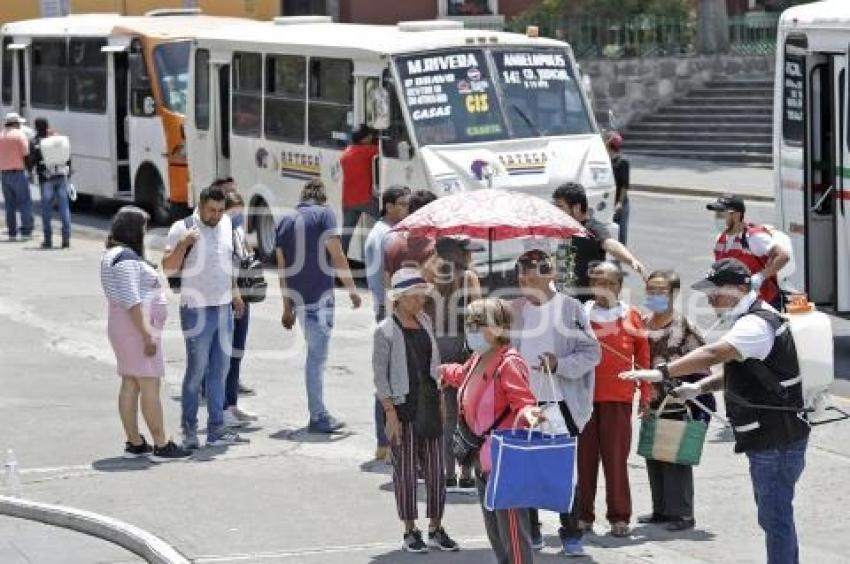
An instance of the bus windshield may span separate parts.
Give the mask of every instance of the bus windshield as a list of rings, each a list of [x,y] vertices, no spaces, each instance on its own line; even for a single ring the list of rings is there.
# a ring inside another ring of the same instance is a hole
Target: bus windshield
[[[188,89],[190,41],[179,41],[162,44],[154,48],[154,59],[157,76],[163,100],[163,105],[170,111],[185,115],[187,107],[187,93]]]
[[[580,85],[575,79],[566,52],[555,49],[521,49],[493,50],[493,56],[503,95],[503,103],[513,136],[522,138],[544,136],[586,134],[593,130],[581,94]]]
[[[475,143],[488,141],[591,133],[592,127],[581,93],[581,86],[575,79],[566,51],[562,49],[517,47],[509,49],[488,49],[464,48],[429,52],[396,57],[395,61],[401,82],[400,91],[407,106],[419,145]]]

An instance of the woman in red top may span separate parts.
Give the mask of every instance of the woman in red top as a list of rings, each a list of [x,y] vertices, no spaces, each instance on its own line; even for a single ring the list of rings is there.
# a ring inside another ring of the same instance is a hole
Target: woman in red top
[[[632,367],[649,367],[650,350],[640,312],[619,300],[623,279],[622,272],[613,263],[602,263],[590,269],[590,283],[595,299],[586,304],[587,313],[602,350],[602,359],[595,372],[594,408],[592,416],[579,437],[578,460],[580,523],[586,529],[592,528],[595,519],[594,510],[599,464],[603,465],[606,484],[607,518],[611,526],[611,534],[618,537],[628,536],[632,509],[627,464],[631,444],[632,422],[632,407],[636,386],[633,382],[619,379],[619,373]],[[641,413],[645,412],[650,398],[650,386],[645,383],[639,384]]]
[[[449,364],[441,366],[443,384],[459,388],[459,410],[464,422],[476,435],[487,438],[475,463],[476,482],[488,537],[500,564],[534,564],[530,535],[530,521],[527,509],[487,511],[482,504],[491,467],[490,452],[490,434],[493,429],[510,429],[517,421],[520,426],[535,425],[541,418],[541,411],[529,386],[529,367],[518,352],[509,345],[512,316],[509,304],[497,299],[481,299],[470,304],[466,321],[466,340],[473,354],[465,364]]]

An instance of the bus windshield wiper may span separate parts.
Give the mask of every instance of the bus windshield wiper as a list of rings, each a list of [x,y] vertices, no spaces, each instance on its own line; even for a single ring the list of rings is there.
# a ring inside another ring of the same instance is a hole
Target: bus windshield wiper
[[[515,103],[511,103],[511,107],[523,120],[527,125],[538,137],[542,137],[543,135],[532,119]]]

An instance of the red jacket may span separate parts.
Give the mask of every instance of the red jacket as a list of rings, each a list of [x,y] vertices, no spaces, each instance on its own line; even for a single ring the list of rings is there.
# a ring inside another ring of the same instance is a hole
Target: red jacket
[[[368,204],[373,196],[372,160],[378,153],[377,145],[369,145],[355,144],[347,147],[343,152],[340,158],[340,164],[343,173],[342,208],[348,208]]]
[[[614,321],[602,323],[591,321],[591,326],[601,346],[602,358],[595,371],[596,376],[594,394],[594,402],[611,402],[632,404],[636,387],[639,387],[641,402],[649,403],[651,395],[651,385],[643,380],[637,386],[634,382],[620,379],[618,374],[634,369],[650,369],[650,349],[644,324],[639,311],[629,306],[624,318]]]
[[[724,231],[717,237],[714,253],[715,261],[733,257],[741,262],[754,274],[761,272],[766,266],[768,262],[768,256],[758,256],[753,253],[747,243],[747,237],[760,233],[770,234],[769,230],[765,227],[752,224],[747,224],[745,231],[735,235],[731,245],[727,249],[728,233]],[[759,298],[766,302],[771,303],[779,294],[778,279],[774,276],[764,281],[759,292]]]
[[[483,435],[495,422],[498,417],[508,409],[507,414],[496,427],[496,429],[511,429],[515,424],[519,427],[527,426],[525,420],[517,421],[518,414],[524,407],[536,405],[537,401],[529,385],[529,366],[516,350],[508,346],[503,346],[488,362],[481,376],[472,377],[473,370],[482,356],[476,353],[464,364],[448,364],[442,366],[442,382],[460,389],[458,396],[459,412],[468,426],[478,435]],[[482,471],[486,473],[491,469],[490,452],[490,436],[488,435],[479,456]]]

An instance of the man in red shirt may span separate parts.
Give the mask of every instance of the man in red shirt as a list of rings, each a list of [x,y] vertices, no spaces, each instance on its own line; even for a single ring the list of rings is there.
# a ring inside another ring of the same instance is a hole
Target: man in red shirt
[[[5,208],[8,237],[10,241],[18,240],[18,234],[17,213],[21,215],[20,236],[21,240],[30,240],[34,225],[29,180],[27,174],[27,160],[29,156],[29,140],[20,127],[26,121],[16,113],[11,112],[5,115],[4,127],[0,133],[0,178]]]
[[[365,125],[361,125],[352,135],[352,143],[343,152],[340,158],[340,164],[343,174],[342,206],[343,210],[343,247],[347,253],[351,235],[362,213],[366,213],[376,219],[378,215],[377,199],[373,191],[373,160],[378,155],[377,136],[374,130]]]

